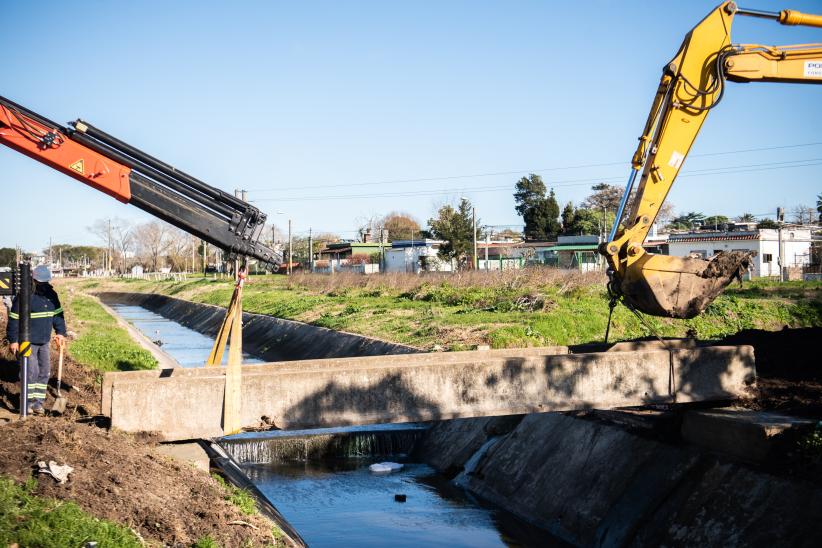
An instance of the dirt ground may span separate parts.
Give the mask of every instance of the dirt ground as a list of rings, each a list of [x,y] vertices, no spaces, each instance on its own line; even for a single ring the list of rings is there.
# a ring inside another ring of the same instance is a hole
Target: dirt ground
[[[70,403],[64,417],[31,417],[25,421],[0,422],[0,473],[22,482],[32,477],[36,462],[53,460],[60,464],[66,463],[75,468],[68,482],[62,486],[47,476],[39,480],[37,494],[75,502],[93,515],[129,526],[151,545],[187,546],[209,535],[223,546],[239,546],[249,542],[256,546],[273,544],[272,523],[260,515],[247,516],[224,498],[225,493],[213,478],[190,465],[173,460],[156,452],[154,443],[150,438],[133,436],[100,428],[106,424],[99,418],[99,385],[94,382],[95,376],[78,364],[68,359],[65,365],[63,390]],[[4,345],[0,352],[0,410],[16,410],[19,390],[16,364]],[[53,378],[47,408],[51,405],[56,382]],[[0,333],[5,334],[5,319],[0,319]],[[53,370],[56,375],[56,353],[52,352]]]

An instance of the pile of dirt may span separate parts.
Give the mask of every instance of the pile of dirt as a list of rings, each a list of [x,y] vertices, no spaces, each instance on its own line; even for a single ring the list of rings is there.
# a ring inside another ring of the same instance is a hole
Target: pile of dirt
[[[786,328],[780,331],[746,330],[722,339],[721,343],[731,345],[750,345],[754,347],[757,373],[756,387],[750,398],[743,402],[744,406],[759,410],[773,410],[796,415],[811,417],[822,417],[822,359],[820,359],[819,343],[822,339],[822,327],[793,329]]]
[[[172,546],[189,545],[209,535],[223,546],[260,545],[274,544],[271,522],[259,515],[244,516],[236,506],[224,499],[226,492],[209,475],[189,464],[177,462],[157,453],[151,440],[139,438],[62,418],[34,417],[24,421],[16,421],[0,426],[0,474],[22,482],[31,478],[36,462],[53,460],[60,464],[67,464],[75,468],[66,484],[61,484],[46,476],[39,480],[36,494],[45,496],[74,501],[94,516],[125,524],[140,534],[146,541]]]

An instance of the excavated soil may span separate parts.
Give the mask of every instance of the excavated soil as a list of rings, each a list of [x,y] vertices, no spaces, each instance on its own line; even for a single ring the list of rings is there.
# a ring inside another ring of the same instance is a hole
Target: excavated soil
[[[151,545],[187,546],[209,535],[223,546],[255,545],[261,546],[274,544],[271,522],[259,515],[247,516],[225,498],[226,492],[209,475],[191,465],[173,460],[156,452],[156,443],[148,436],[137,437],[101,428],[105,423],[98,415],[100,397],[95,375],[68,358],[65,362],[62,389],[69,402],[66,414],[61,417],[31,417],[24,421],[13,420],[0,425],[0,474],[22,482],[32,477],[37,462],[54,460],[59,464],[68,464],[75,469],[64,486],[46,476],[38,481],[37,494],[75,502],[96,517],[110,520],[129,526]],[[3,344],[0,357],[0,418],[10,418],[12,409],[16,411],[19,397],[16,362]],[[52,378],[46,407],[50,408],[57,382]],[[56,350],[52,348],[52,371],[56,375]],[[5,318],[0,318],[0,333],[5,333]]]

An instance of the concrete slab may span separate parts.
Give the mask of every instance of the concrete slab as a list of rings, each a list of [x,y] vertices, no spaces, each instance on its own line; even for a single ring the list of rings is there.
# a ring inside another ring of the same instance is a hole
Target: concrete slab
[[[701,411],[690,411],[685,414],[682,426],[682,436],[686,441],[713,451],[721,452],[745,461],[760,462],[765,460],[780,436],[790,431],[814,428],[816,420],[795,417],[771,412],[755,411],[739,408],[724,408]]]
[[[162,444],[157,447],[157,451],[161,454],[182,462],[192,464],[199,469],[208,472],[210,468],[210,459],[208,454],[199,443],[195,442],[189,443],[178,443]]]
[[[694,348],[685,350],[578,354],[554,354],[523,350],[464,352],[456,357],[444,353],[286,363],[279,366],[243,366],[243,406],[241,417],[243,426],[257,426],[264,415],[284,429],[394,422],[406,422],[598,408],[606,409],[655,403],[724,400],[741,396],[754,378],[754,358],[751,346]],[[107,374],[103,398],[110,403],[111,426],[128,432],[153,431],[168,440],[207,438],[221,435],[222,403],[225,383],[224,368],[212,368],[198,373],[160,377],[123,373]]]

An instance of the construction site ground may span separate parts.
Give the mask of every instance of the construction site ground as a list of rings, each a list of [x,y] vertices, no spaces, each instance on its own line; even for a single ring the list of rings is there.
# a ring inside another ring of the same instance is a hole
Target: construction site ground
[[[38,482],[36,494],[75,502],[93,515],[127,525],[149,542],[171,545],[187,545],[209,536],[225,546],[239,545],[247,541],[260,545],[273,541],[271,524],[258,515],[248,516],[226,500],[227,494],[211,477],[191,466],[170,460],[156,452],[156,442],[149,437],[137,437],[109,431],[99,415],[100,386],[98,373],[68,357],[64,371],[64,389],[68,388],[69,408],[63,417],[36,417],[23,422],[11,420],[0,426],[0,474],[22,482],[32,477],[35,463],[41,460],[70,464],[75,469],[68,484],[61,485],[47,478]],[[822,339],[822,327],[774,330],[744,330],[723,339],[726,344],[752,344],[755,348],[759,379],[757,387],[740,405],[759,410],[773,410],[818,419],[822,418],[822,369],[819,365],[818,341]],[[9,417],[17,408],[19,387],[15,360],[4,346],[0,351],[0,416]],[[55,385],[52,379],[47,406],[52,406]],[[818,290],[814,288],[811,302],[818,306]],[[5,333],[5,319],[0,319],[0,333]],[[56,352],[52,352],[53,368],[56,372]]]
[[[133,436],[109,430],[99,416],[100,394],[95,372],[69,358],[64,366],[64,393],[69,402],[65,416],[31,417],[25,421],[13,420],[19,397],[16,362],[4,346],[0,351],[0,453],[0,476],[10,477],[21,483],[33,477],[37,462],[53,460],[60,464],[68,464],[74,468],[67,483],[62,485],[45,476],[38,481],[35,495],[74,501],[91,515],[129,526],[151,545],[187,546],[211,537],[220,546],[263,546],[275,543],[271,522],[258,514],[248,515],[227,499],[231,494],[208,474],[189,464],[170,459],[156,451],[157,444],[149,437]],[[52,379],[46,407],[53,403],[55,384]],[[56,371],[56,352],[52,351],[52,370]],[[5,333],[5,319],[0,319],[0,333]]]

